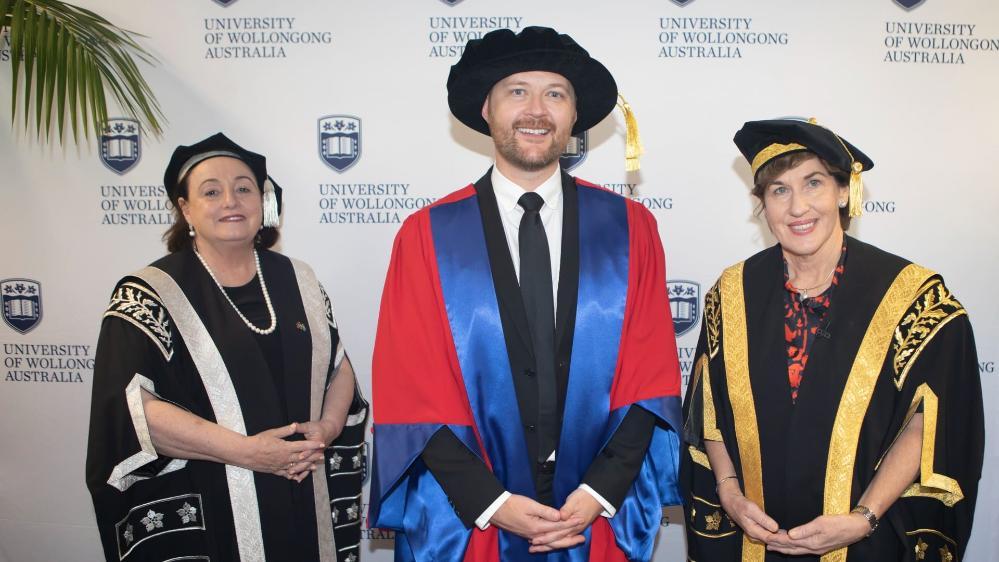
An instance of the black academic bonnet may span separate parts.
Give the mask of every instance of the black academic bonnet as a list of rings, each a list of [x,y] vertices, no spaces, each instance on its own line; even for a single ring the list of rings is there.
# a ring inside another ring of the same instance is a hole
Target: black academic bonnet
[[[829,129],[818,124],[814,118],[806,119],[787,118],[746,122],[736,134],[733,140],[746,159],[750,162],[754,180],[765,165],[779,156],[793,152],[808,151],[817,155],[830,164],[849,173],[849,204],[848,215],[853,218],[862,214],[863,188],[861,173],[873,168],[874,162],[856,147]]]
[[[451,67],[447,83],[449,108],[457,119],[474,130],[489,136],[488,125],[481,115],[483,104],[492,87],[501,80],[515,73],[530,71],[547,71],[562,75],[573,85],[577,102],[577,119],[571,134],[577,134],[594,126],[610,113],[615,106],[618,94],[617,86],[610,72],[569,36],[545,27],[527,27],[517,34],[508,29],[495,30],[468,42],[459,61]]]
[[[816,123],[814,119],[809,120],[789,118],[746,122],[736,134],[733,140],[746,159],[750,162],[754,179],[762,167],[775,158],[791,152],[808,151],[815,153],[827,162],[847,172],[854,172],[854,163],[860,163],[861,169],[856,172],[866,171],[872,168],[874,164],[872,160],[853,145],[830,130]]]
[[[266,159],[263,155],[244,149],[220,132],[191,145],[180,145],[174,151],[164,174],[164,186],[171,201],[176,201],[181,194],[179,190],[184,178],[196,165],[208,159],[221,156],[226,156],[236,158],[244,162],[254,174],[258,187],[264,192],[268,181],[272,186],[279,214],[282,200],[282,189],[275,183],[268,178],[266,167]]]

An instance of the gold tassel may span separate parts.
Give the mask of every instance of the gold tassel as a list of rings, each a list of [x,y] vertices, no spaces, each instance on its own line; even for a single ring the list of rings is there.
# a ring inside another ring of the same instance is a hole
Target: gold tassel
[[[849,185],[849,217],[859,217],[862,213],[863,184],[861,174],[863,167],[860,162],[854,161],[851,167],[851,171]]]
[[[625,169],[630,172],[639,170],[640,166],[639,158],[644,152],[644,148],[641,141],[635,116],[630,104],[619,94],[618,96],[619,100],[617,104],[624,116],[626,127],[626,148],[625,152],[626,162]]]

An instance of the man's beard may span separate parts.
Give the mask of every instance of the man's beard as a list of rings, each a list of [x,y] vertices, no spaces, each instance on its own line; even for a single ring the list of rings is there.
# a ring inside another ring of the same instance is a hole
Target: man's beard
[[[529,122],[523,121],[515,123],[512,128],[501,133],[493,132],[493,137],[497,152],[513,165],[522,170],[529,172],[542,170],[558,160],[564,151],[568,141],[568,135],[563,139],[561,134],[550,121],[543,120]],[[529,154],[519,146],[516,136],[518,128],[539,129],[548,129],[554,141],[545,151],[539,154],[535,153]]]

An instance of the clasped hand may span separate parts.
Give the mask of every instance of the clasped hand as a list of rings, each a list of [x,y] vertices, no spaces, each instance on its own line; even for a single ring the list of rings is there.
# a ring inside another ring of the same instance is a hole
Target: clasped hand
[[[499,527],[527,539],[531,545],[529,551],[533,553],[539,553],[571,547],[585,542],[585,537],[582,533],[590,526],[603,509],[593,496],[583,490],[577,489],[567,499],[564,505],[558,510],[521,495],[511,495],[489,521]]]
[[[342,428],[337,427],[332,422],[321,420],[299,423],[295,423],[264,431],[248,437],[248,450],[246,468],[256,471],[270,473],[300,482],[313,471],[317,470],[324,461],[324,450],[339,434]],[[285,438],[301,433],[305,440],[289,441]]]
[[[719,492],[721,504],[732,520],[752,539],[767,545],[766,549],[791,555],[821,555],[836,549],[852,544],[865,537],[871,529],[865,517],[856,514],[838,515],[822,515],[808,523],[788,530],[781,529],[776,521],[770,517],[754,502],[743,495],[736,485],[723,485]]]

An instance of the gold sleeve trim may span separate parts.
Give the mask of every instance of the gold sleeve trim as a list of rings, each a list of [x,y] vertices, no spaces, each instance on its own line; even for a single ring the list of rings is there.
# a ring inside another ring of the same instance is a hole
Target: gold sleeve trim
[[[895,376],[894,382],[897,389],[901,390],[910,370],[923,350],[943,327],[955,318],[966,315],[966,311],[939,279],[934,279],[923,288],[895,330],[893,341],[893,365]]]
[[[718,534],[709,534],[699,531],[695,529],[690,529],[697,535],[705,538],[716,539],[724,538],[735,534],[739,531],[731,531]],[[745,556],[742,560],[746,560]]]
[[[934,529],[928,529],[922,528],[911,531],[907,531],[904,533],[908,536],[915,536],[919,534],[931,534],[939,537],[950,543],[955,546],[957,546],[956,541],[943,533]]]
[[[707,457],[706,453],[698,449],[691,445],[689,445],[688,448],[689,454],[692,460],[697,464],[709,470],[712,470],[710,464],[709,458]]]
[[[774,143],[761,150],[752,160],[751,166],[754,177],[759,169],[766,163],[775,158],[789,152],[807,150],[805,146],[795,143],[786,144]]]
[[[909,486],[903,493],[901,497],[926,497],[939,500],[948,507],[952,507],[963,499],[964,495],[959,483],[953,478],[934,472],[933,467],[935,455],[936,431],[938,421],[939,399],[927,383],[923,383],[917,389],[909,411],[909,417],[913,414],[921,401],[923,405],[923,424],[920,469],[920,481]]]
[[[762,465],[758,426],[749,373],[747,324],[743,283],[744,263],[740,263],[725,270],[719,282],[721,297],[723,353],[729,399],[732,407],[744,489],[744,494],[765,511],[762,481]],[[763,562],[766,553],[765,545],[750,540],[745,534],[743,540],[743,562]]]
[[[717,283],[708,292],[705,297],[705,310],[704,315],[708,341],[708,354],[710,359],[714,359],[720,348],[719,344],[720,330],[721,324],[719,287]]]
[[[848,513],[851,507],[852,482],[861,427],[877,380],[885,360],[895,328],[913,300],[913,296],[934,272],[911,263],[899,273],[889,288],[875,312],[858,350],[841,397],[833,426],[825,476],[823,514],[830,515]],[[845,562],[848,550],[844,547],[830,552],[821,557],[821,562]]]
[[[717,508],[721,508],[721,505],[708,501],[701,497],[696,495],[692,495],[693,499],[700,502],[705,504],[711,507]]]
[[[713,394],[707,357],[703,356],[698,362],[696,367],[701,374],[701,384],[703,408],[703,438],[708,440],[717,441],[723,441],[722,434],[718,428],[716,415],[715,404],[713,400]]]

